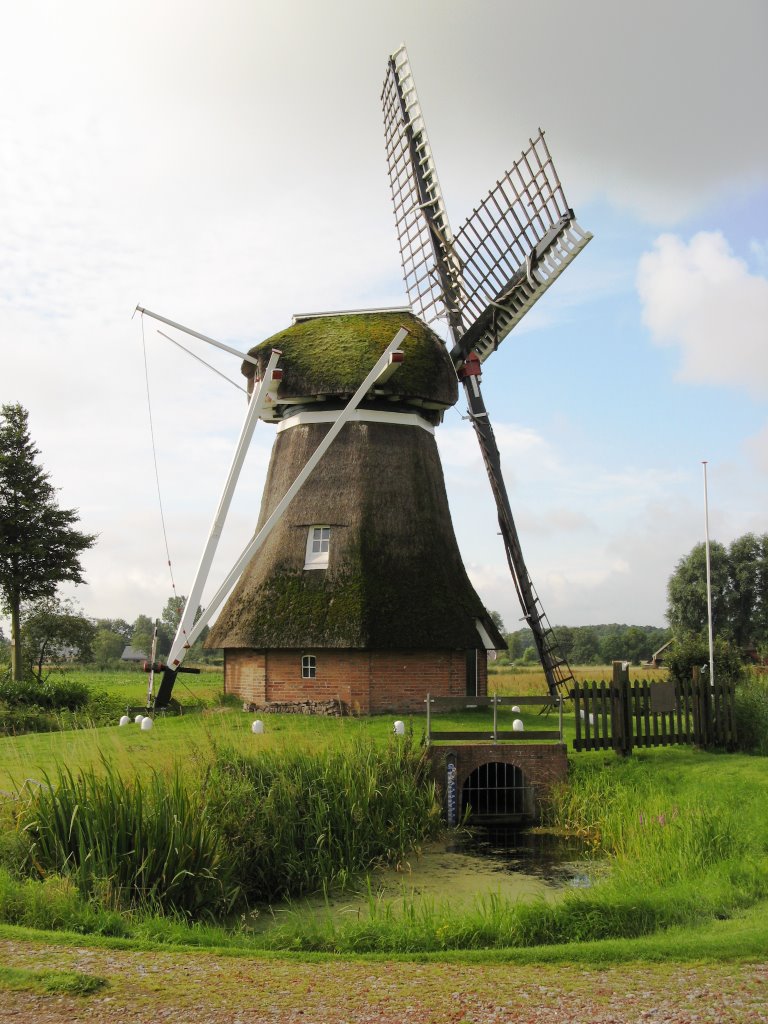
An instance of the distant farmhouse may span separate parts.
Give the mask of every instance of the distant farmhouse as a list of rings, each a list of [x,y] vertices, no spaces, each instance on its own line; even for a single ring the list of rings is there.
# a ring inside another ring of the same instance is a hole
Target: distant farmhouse
[[[148,655],[143,651],[128,644],[124,649],[120,659],[122,661],[132,663],[137,663],[150,660],[149,659]]]

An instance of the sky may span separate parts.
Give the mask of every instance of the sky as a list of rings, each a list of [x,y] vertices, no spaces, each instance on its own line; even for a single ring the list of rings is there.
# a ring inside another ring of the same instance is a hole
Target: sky
[[[0,402],[21,402],[62,506],[79,509],[82,528],[99,536],[83,560],[87,585],[63,588],[92,617],[158,616],[171,591],[148,419],[151,410],[171,569],[178,593],[188,593],[245,410],[243,395],[156,334],[157,323],[131,314],[137,303],[243,351],[289,325],[295,312],[406,305],[384,155],[380,94],[389,53],[406,42],[453,231],[542,126],[569,202],[594,240],[484,365],[483,386],[530,575],[552,624],[665,624],[666,584],[679,559],[704,538],[703,459],[708,463],[710,535],[724,544],[748,531],[768,532],[768,135],[766,128],[768,9],[763,0],[648,0],[642,7],[599,0],[552,0],[542,6],[495,0],[390,0],[386,3],[237,0],[132,0],[131,4],[29,0],[6,9],[0,48]],[[485,603],[515,629],[520,617],[478,448],[460,400],[437,432],[455,530],[470,577]],[[211,594],[254,530],[274,430],[258,426],[206,594]],[[224,372],[239,379],[239,360],[176,335]]]

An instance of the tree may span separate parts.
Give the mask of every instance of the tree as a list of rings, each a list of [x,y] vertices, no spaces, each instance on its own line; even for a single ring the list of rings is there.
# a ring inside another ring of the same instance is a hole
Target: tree
[[[494,624],[501,634],[503,635],[505,631],[505,626],[501,615],[498,611],[492,610],[489,611],[489,615]]]
[[[768,642],[768,533],[758,536],[750,533],[734,540],[728,549],[714,541],[710,546],[713,617],[714,634],[730,637],[740,648],[753,644],[759,647]],[[677,565],[668,583],[668,619],[677,635],[702,633],[707,628],[706,553],[705,544],[698,544]]]
[[[93,546],[97,535],[80,532],[74,525],[80,521],[77,510],[59,508],[49,476],[37,462],[40,453],[30,438],[27,412],[20,404],[5,404],[0,409],[0,593],[4,609],[11,617],[11,662],[13,679],[20,680],[23,674],[21,624],[21,603],[54,597],[58,584],[65,581],[78,583],[83,581],[80,559],[82,552]]]
[[[125,638],[118,633],[103,627],[96,629],[92,645],[93,659],[100,668],[106,668],[110,663],[119,659],[126,645]]]
[[[39,682],[43,682],[46,667],[57,666],[67,660],[91,660],[91,647],[96,631],[92,622],[84,616],[72,601],[63,601],[55,597],[46,597],[24,607],[22,611],[21,635],[26,667],[31,675]]]
[[[582,665],[589,665],[594,664],[599,660],[600,652],[599,640],[596,631],[589,627],[579,627],[573,630],[574,636],[573,646],[570,653],[571,664]]]
[[[144,652],[149,657],[151,653],[151,649],[154,630],[154,621],[149,617],[145,615],[139,615],[134,622],[131,634],[130,643],[135,650]]]
[[[554,632],[561,652],[566,659],[570,658],[572,649],[574,644],[574,630],[570,627],[562,625],[558,625],[554,627]]]
[[[167,601],[162,613],[158,629],[158,648],[166,657],[169,652],[177,631],[187,599],[185,596],[172,595]],[[202,653],[202,645],[209,631],[209,627],[205,626],[200,635],[191,649],[199,657]],[[199,620],[202,610],[199,604],[194,617],[194,624]]]
[[[706,551],[704,543],[695,546],[688,555],[679,561],[667,584],[668,604],[667,616],[675,634],[699,633],[707,624]],[[726,548],[721,544],[713,541],[710,546],[711,579],[713,620],[716,630],[726,629],[729,620],[728,607],[728,556]]]
[[[124,645],[130,644],[133,631],[133,627],[122,618],[97,618],[93,620],[97,629],[103,629],[118,635],[123,641]]]

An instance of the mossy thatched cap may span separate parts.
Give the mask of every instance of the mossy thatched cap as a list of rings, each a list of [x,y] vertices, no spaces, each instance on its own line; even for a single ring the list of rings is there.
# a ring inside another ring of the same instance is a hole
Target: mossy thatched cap
[[[283,354],[279,364],[283,374],[277,399],[295,399],[304,397],[347,398],[355,392],[400,327],[404,327],[410,332],[402,347],[406,359],[397,372],[377,389],[383,396],[405,402],[425,403],[446,409],[456,403],[458,394],[456,374],[444,344],[430,328],[410,312],[387,311],[367,313],[345,313],[304,319],[251,349],[249,354],[258,359],[258,372],[252,363],[243,362],[242,371],[251,384],[255,372],[263,374],[272,348],[279,348]]]

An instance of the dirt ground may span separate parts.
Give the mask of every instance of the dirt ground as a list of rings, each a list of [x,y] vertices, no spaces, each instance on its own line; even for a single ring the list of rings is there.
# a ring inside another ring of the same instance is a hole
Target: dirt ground
[[[390,1024],[562,1024],[671,1024],[768,1022],[768,964],[634,965],[589,970],[579,966],[533,966],[427,963],[272,960],[217,956],[206,953],[159,953],[49,946],[30,942],[2,940],[0,944],[1,965],[39,970],[75,970],[108,979],[107,988],[87,997],[44,996],[7,991],[0,994],[0,1020],[41,1024],[76,1024],[82,1022],[153,1024],[167,1020],[189,1024]]]

